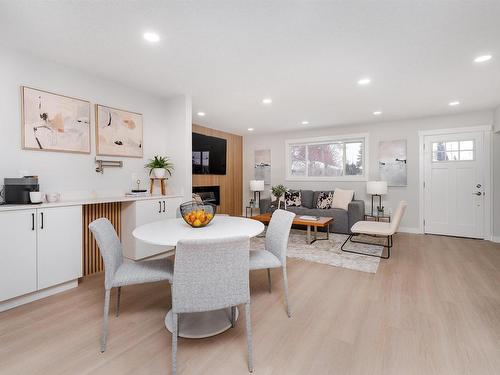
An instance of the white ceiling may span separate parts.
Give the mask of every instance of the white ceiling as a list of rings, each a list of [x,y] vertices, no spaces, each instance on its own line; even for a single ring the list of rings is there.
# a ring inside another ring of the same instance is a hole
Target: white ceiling
[[[493,107],[500,104],[500,1],[422,1],[410,0],[388,1],[286,1],[159,1],[70,1],[0,0],[0,44],[19,49],[166,97],[180,93],[192,94],[193,100],[193,122],[246,135],[249,126],[257,132],[300,129],[302,120],[308,120],[311,126],[326,126],[451,113]],[[143,40],[142,33],[150,29],[161,35],[161,42],[153,46]],[[471,62],[476,56],[485,53],[495,56],[490,62],[480,65]],[[363,87],[357,85],[357,79],[370,76],[373,84]],[[262,105],[261,100],[268,96],[274,98],[271,106]],[[460,100],[461,106],[449,107],[448,101]],[[204,119],[195,116],[198,111],[207,112]],[[384,113],[377,117],[371,115],[376,109]]]

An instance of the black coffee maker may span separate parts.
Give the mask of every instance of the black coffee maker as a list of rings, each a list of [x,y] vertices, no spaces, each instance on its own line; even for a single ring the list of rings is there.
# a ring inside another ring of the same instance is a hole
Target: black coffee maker
[[[4,200],[5,204],[31,204],[29,193],[32,192],[39,192],[38,176],[26,176],[21,178],[4,178],[4,185],[5,195]]]

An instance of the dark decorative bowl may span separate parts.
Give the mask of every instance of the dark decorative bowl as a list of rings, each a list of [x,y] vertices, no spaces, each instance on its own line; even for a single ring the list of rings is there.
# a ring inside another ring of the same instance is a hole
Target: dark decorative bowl
[[[216,205],[209,203],[200,203],[193,201],[181,203],[180,208],[181,215],[185,222],[194,228],[199,228],[208,225],[216,214]]]

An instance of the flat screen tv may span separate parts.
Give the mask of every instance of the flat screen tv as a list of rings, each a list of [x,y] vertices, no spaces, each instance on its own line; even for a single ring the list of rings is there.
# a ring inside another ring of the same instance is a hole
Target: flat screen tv
[[[226,175],[226,159],[227,141],[224,139],[200,134],[196,133],[192,133],[192,174],[203,174]]]

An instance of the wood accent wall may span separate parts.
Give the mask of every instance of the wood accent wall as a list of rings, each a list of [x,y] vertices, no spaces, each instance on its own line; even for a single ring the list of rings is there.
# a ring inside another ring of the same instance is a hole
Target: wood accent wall
[[[102,217],[107,218],[110,220],[119,236],[121,239],[121,202],[113,202],[111,203],[105,203],[85,205],[83,207],[83,274],[84,276],[103,271],[104,269],[103,261],[98,247],[93,235],[87,226],[93,221]]]
[[[216,130],[193,124],[192,132],[222,138],[227,140],[226,171],[226,175],[193,175],[192,182],[192,186],[220,186],[220,206],[218,206],[218,212],[235,216],[243,216],[242,212],[243,166],[243,141],[242,136],[237,135]]]

